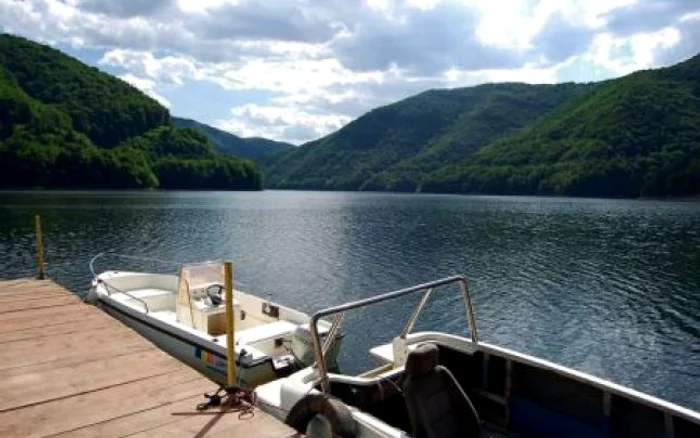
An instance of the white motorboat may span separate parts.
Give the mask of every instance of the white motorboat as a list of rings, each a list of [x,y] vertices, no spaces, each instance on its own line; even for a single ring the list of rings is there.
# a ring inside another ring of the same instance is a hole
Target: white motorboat
[[[359,438],[516,436],[521,437],[654,437],[679,438],[700,437],[700,413],[582,372],[479,340],[471,299],[465,277],[456,276],[326,309],[313,314],[311,326],[317,366],[309,367],[284,378],[260,386],[255,390],[259,407],[312,438],[324,437]],[[316,323],[335,314],[331,330],[336,330],[346,312],[410,294],[423,294],[420,302],[402,331],[388,343],[369,350],[378,366],[356,376],[328,372]],[[470,336],[458,336],[435,331],[411,333],[417,319],[433,292],[456,286],[461,290]]]
[[[200,372],[215,382],[225,386],[227,380],[227,333],[223,262],[208,262],[179,265],[178,275],[110,270],[97,274],[94,269],[94,262],[104,254],[99,254],[89,264],[94,277],[86,301],[95,304],[154,343],[166,352]],[[236,289],[233,293],[234,358],[236,366],[236,387],[250,389],[260,384],[283,377],[310,365],[314,359],[309,327],[310,317],[303,313]],[[330,337],[328,366],[332,366],[338,351],[342,336],[334,331]],[[324,337],[328,332],[331,325],[323,320],[320,324]]]

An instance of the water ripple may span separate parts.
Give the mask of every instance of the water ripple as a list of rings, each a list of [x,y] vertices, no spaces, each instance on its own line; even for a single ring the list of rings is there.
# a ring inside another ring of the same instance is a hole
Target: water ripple
[[[258,294],[271,294],[275,300],[308,311],[453,274],[465,274],[469,278],[482,338],[606,378],[700,410],[700,235],[700,208],[699,204],[577,199],[515,198],[269,191],[261,193],[93,192],[39,193],[0,193],[0,276],[17,277],[33,275],[33,214],[43,214],[49,274],[80,295],[86,292],[89,275],[87,263],[91,255],[104,250],[187,261],[221,258],[234,260],[237,281]],[[389,340],[403,325],[416,301],[408,299],[348,318],[346,344],[340,362],[351,371],[360,367],[369,347]],[[438,292],[417,324],[422,329],[438,328],[463,334],[467,329],[458,295]]]

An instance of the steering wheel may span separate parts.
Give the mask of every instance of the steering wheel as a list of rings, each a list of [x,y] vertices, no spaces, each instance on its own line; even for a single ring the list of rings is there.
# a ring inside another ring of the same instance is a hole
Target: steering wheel
[[[213,284],[208,286],[205,290],[206,295],[210,298],[213,305],[216,306],[222,304],[223,300],[222,295],[224,290],[224,286],[220,284]]]

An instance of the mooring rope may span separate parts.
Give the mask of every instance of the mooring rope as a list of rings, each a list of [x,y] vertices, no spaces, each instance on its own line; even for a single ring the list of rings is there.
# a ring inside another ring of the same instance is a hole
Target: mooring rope
[[[226,401],[224,402],[225,410],[229,412],[238,412],[238,419],[250,419],[254,417],[255,412],[254,412],[256,401],[256,394],[253,390],[238,389],[227,393]]]
[[[238,419],[250,419],[254,417],[254,412],[256,401],[256,395],[254,391],[239,388],[231,389],[227,389],[220,387],[214,394],[204,394],[208,401],[197,405],[197,411],[203,411],[214,407],[221,406],[223,412],[238,412]],[[225,394],[221,395],[222,391]]]

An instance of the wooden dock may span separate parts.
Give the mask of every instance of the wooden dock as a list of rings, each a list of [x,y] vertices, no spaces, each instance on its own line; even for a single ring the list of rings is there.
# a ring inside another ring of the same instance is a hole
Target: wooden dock
[[[217,408],[198,413],[195,405],[204,401],[203,393],[215,390],[215,385],[195,371],[165,353],[130,329],[93,306],[85,304],[76,296],[55,283],[47,280],[0,281],[0,436],[25,437],[61,436],[80,437],[161,436],[174,437],[242,437],[277,438],[298,436],[291,428],[256,409],[252,418],[239,418],[239,413]]]

